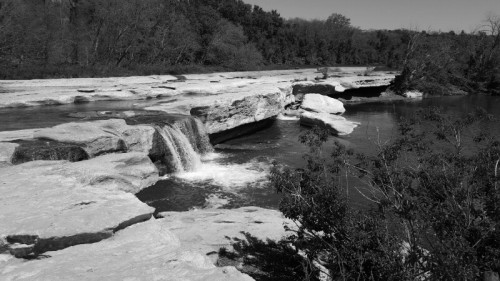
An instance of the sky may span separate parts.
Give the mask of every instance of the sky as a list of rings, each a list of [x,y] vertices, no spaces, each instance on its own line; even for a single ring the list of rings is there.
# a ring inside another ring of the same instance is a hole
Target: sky
[[[351,19],[351,25],[366,29],[389,29],[408,28],[422,30],[443,31],[443,32],[452,30],[458,32],[462,30],[470,32],[475,30],[490,13],[500,15],[500,0],[242,0],[247,3],[257,5],[267,10],[277,10],[284,18],[325,19],[332,13],[339,13]]]

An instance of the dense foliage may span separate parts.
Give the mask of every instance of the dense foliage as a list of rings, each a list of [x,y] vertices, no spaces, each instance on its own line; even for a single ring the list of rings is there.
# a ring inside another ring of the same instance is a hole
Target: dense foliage
[[[440,34],[436,33],[416,32],[410,33],[406,39],[407,43],[406,54],[402,64],[402,74],[396,81],[394,89],[402,93],[408,90],[419,90],[425,93],[441,95],[486,92],[500,95],[500,17],[490,16],[476,34],[467,34],[463,32],[457,35],[453,32]]]
[[[394,88],[397,92],[402,93],[409,89],[417,89],[433,94],[441,94],[482,91],[498,92],[500,84],[500,36],[500,19],[491,16],[487,26],[471,34],[462,33],[418,32],[407,30],[362,30],[352,25],[349,19],[342,15],[334,13],[326,20],[283,19],[277,11],[265,11],[260,7],[247,4],[239,0],[0,0],[0,79],[126,75],[197,72],[220,70],[247,70],[284,67],[350,65],[379,66],[403,70],[403,74]]]
[[[327,139],[326,133],[317,129],[303,136],[301,140],[311,148],[306,167],[293,170],[276,165],[273,169],[271,179],[273,186],[284,196],[279,209],[298,224],[289,240],[293,246],[307,258],[314,268],[325,271],[333,280],[482,280],[484,272],[500,272],[500,165],[500,142],[481,131],[477,123],[491,118],[481,111],[459,118],[446,115],[437,110],[421,112],[419,119],[402,122],[400,128],[401,136],[390,143],[381,142],[375,155],[357,155],[336,143],[327,155],[323,146]],[[370,208],[359,210],[350,206],[348,193],[357,190],[365,197]],[[361,179],[364,184],[354,181],[352,176]],[[316,278],[306,274],[312,281]]]
[[[120,69],[162,71],[176,69],[182,70],[187,66],[198,65],[225,69],[248,70],[264,65],[288,65],[292,66],[334,64],[355,64],[359,65],[374,64],[397,66],[403,56],[404,49],[401,40],[403,31],[362,31],[350,25],[350,19],[335,13],[325,21],[285,20],[275,11],[268,12],[259,7],[246,4],[240,0],[195,0],[189,1],[165,0],[0,0],[0,60],[4,66],[2,76],[8,78],[15,76],[65,75],[76,76],[86,69],[102,70],[116,71]],[[33,67],[43,68],[38,74]]]

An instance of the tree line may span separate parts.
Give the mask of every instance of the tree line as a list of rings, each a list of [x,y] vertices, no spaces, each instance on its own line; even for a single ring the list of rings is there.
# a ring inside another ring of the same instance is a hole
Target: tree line
[[[403,69],[406,63],[427,51],[423,46],[435,44],[458,66],[460,73],[470,79],[495,80],[499,72],[492,59],[486,63],[484,59],[485,44],[491,48],[490,58],[498,54],[498,30],[491,32],[462,33],[420,32],[408,30],[363,30],[352,25],[350,19],[334,12],[327,20],[284,19],[276,10],[266,11],[259,6],[247,4],[240,0],[6,0],[0,0],[0,62],[3,66],[0,72],[0,79],[33,78],[157,74],[181,72],[196,72],[221,70],[249,70],[287,67],[349,65],[384,66],[395,69]],[[416,34],[425,39],[418,52],[410,49]],[[439,61],[439,67],[446,69],[448,61]]]

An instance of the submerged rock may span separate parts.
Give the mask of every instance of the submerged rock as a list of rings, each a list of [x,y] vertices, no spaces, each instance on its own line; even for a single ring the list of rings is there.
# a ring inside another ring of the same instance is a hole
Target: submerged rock
[[[133,224],[150,218],[154,210],[138,200],[133,194],[158,181],[158,171],[146,155],[139,153],[127,153],[125,154],[113,154],[75,163],[64,161],[37,161],[9,167],[0,168],[0,221],[0,240],[4,239],[8,247],[12,247],[14,254],[19,253],[17,244],[26,244],[34,250],[29,254],[36,255],[48,251],[61,249],[78,244],[96,242],[112,236],[113,232]]]
[[[327,113],[315,113],[306,111],[301,114],[300,121],[301,125],[309,127],[318,126],[326,128],[330,130],[332,134],[337,135],[347,135],[353,132],[354,128],[356,128],[359,124],[356,122],[349,121],[345,118],[340,116],[334,115]]]
[[[340,101],[330,97],[318,94],[306,94],[303,99],[301,106],[302,109],[319,113],[323,112],[331,114],[341,114],[345,112],[344,104]]]

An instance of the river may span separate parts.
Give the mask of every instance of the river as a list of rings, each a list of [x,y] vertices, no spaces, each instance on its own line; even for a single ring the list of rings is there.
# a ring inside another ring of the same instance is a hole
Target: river
[[[175,210],[182,211],[197,208],[221,207],[228,208],[253,205],[270,208],[278,208],[280,197],[268,185],[267,176],[273,160],[291,167],[299,167],[304,164],[303,155],[309,150],[297,140],[300,134],[308,129],[300,126],[297,118],[278,118],[270,127],[252,134],[228,141],[221,145],[216,146],[215,152],[202,157],[202,166],[194,171],[167,176],[155,185],[137,194],[140,199],[161,211]],[[400,119],[414,116],[418,109],[439,106],[446,112],[452,114],[460,114],[472,111],[479,106],[500,120],[500,97],[472,95],[462,96],[427,98],[419,101],[405,101],[346,105],[345,118],[361,123],[351,135],[330,139],[330,143],[336,140],[358,152],[367,153],[374,153],[378,141],[388,141],[397,136],[397,124]],[[68,116],[70,112],[139,110],[148,105],[151,101],[111,101],[53,106],[0,109],[0,131],[47,127],[77,120]],[[490,122],[481,125],[480,129],[489,131],[500,138],[499,122]],[[351,192],[351,203],[361,208],[368,203],[357,192]]]
[[[161,211],[173,210],[180,211],[196,208],[223,207],[227,208],[253,205],[270,208],[278,208],[280,197],[267,183],[267,176],[272,160],[293,167],[299,167],[304,164],[303,156],[308,149],[298,141],[299,134],[308,129],[300,126],[297,119],[289,118],[277,119],[271,126],[261,131],[229,141],[216,147],[215,153],[205,156],[201,168],[195,171],[170,176],[138,194],[140,199]],[[373,103],[353,105],[347,105],[344,116],[350,120],[359,122],[360,126],[350,135],[338,138],[331,137],[330,143],[335,139],[358,152],[369,153],[376,151],[376,143],[388,141],[397,136],[397,124],[400,119],[414,116],[419,109],[439,106],[446,112],[452,114],[460,114],[471,111],[480,106],[496,118],[500,120],[500,97],[475,96],[462,96],[430,98],[418,101],[406,101],[387,103]],[[352,204],[361,208],[365,207],[368,203],[358,192],[352,191],[350,196]],[[480,129],[492,132],[495,136],[500,137],[500,129],[496,121],[480,125]]]

